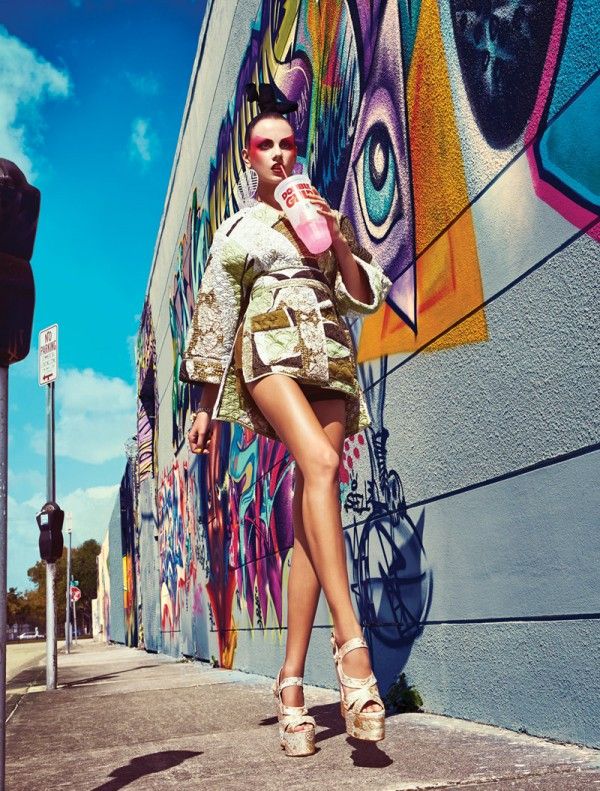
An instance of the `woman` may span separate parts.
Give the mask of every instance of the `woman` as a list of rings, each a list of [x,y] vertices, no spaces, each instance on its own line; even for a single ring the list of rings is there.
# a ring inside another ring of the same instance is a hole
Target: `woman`
[[[188,434],[190,449],[196,453],[208,453],[212,420],[233,420],[283,442],[296,463],[293,508],[294,544],[288,586],[288,630],[285,659],[272,688],[277,700],[281,744],[287,755],[306,755],[314,753],[315,722],[304,705],[302,682],[305,660],[321,587],[324,592],[334,623],[331,639],[347,733],[374,742],[384,738],[384,708],[370,664],[368,649],[351,602],[340,510],[338,473],[344,438],[371,424],[357,377],[354,348],[349,330],[341,317],[349,312],[373,313],[383,301],[392,283],[357,243],[349,220],[333,209],[316,191],[311,201],[326,220],[332,237],[331,248],[319,256],[312,255],[298,238],[273,196],[277,184],[293,171],[297,154],[293,129],[280,110],[297,109],[293,103],[277,104],[270,87],[262,85],[260,98],[252,84],[248,97],[258,99],[261,112],[247,127],[242,158],[259,178],[254,198],[220,225],[214,236],[183,353],[180,379],[190,382],[204,382],[200,405]]]

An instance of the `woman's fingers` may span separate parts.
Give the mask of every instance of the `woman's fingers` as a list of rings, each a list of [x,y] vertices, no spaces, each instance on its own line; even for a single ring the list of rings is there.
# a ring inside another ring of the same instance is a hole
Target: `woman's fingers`
[[[322,205],[324,207],[330,210],[329,204],[328,204],[326,200],[316,193],[315,195],[309,196],[310,199],[313,203]]]
[[[190,436],[190,448],[194,454],[209,453],[210,436],[205,432],[198,434],[197,438],[192,439]]]
[[[210,427],[211,423],[210,419],[203,416],[195,420],[188,434],[188,438],[190,450],[196,454],[208,453],[210,449],[209,447],[210,441]],[[204,415],[207,413],[201,413]]]

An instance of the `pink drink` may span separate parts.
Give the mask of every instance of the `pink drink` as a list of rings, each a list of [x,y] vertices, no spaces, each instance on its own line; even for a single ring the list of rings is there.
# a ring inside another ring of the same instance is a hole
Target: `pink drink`
[[[299,174],[285,178],[276,188],[274,195],[289,219],[297,234],[311,253],[316,254],[322,253],[331,246],[332,241],[327,222],[324,216],[319,214],[316,207],[310,200],[308,196],[314,194],[314,190],[309,180],[306,176]]]
[[[316,219],[310,220],[297,224],[294,229],[302,241],[312,254],[319,254],[325,251],[331,246],[332,242],[326,219],[318,214]]]

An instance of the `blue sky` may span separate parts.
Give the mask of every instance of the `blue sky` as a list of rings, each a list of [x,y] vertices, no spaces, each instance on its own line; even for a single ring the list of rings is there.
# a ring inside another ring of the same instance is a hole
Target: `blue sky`
[[[43,195],[32,265],[37,289],[31,350],[27,359],[9,367],[9,429],[8,584],[22,591],[31,587],[26,570],[39,559],[36,512],[46,500],[45,419],[46,389],[37,383],[38,331],[55,322],[59,324],[59,375],[56,386],[56,496],[61,507],[72,515],[73,547],[92,537],[102,542],[125,465],[124,441],[135,432],[135,387],[134,344],[205,7],[203,0],[59,0],[39,2],[0,0],[0,156],[15,161]]]

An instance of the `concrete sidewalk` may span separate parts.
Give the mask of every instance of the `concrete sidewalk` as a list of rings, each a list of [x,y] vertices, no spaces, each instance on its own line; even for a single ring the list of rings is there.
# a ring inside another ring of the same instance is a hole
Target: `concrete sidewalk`
[[[7,723],[7,791],[46,791],[64,789],[115,791],[119,789],[168,789],[185,785],[188,789],[299,789],[454,789],[579,791],[600,788],[600,751],[561,744],[497,728],[430,714],[402,714],[386,718],[386,740],[373,745],[348,738],[339,714],[338,692],[314,687],[305,687],[307,706],[318,722],[316,755],[303,758],[287,758],[278,743],[274,702],[270,689],[271,678],[212,668],[202,663],[175,659],[141,650],[80,640],[68,656],[59,642],[57,690],[46,691],[44,673],[30,675],[38,683],[25,687]]]

